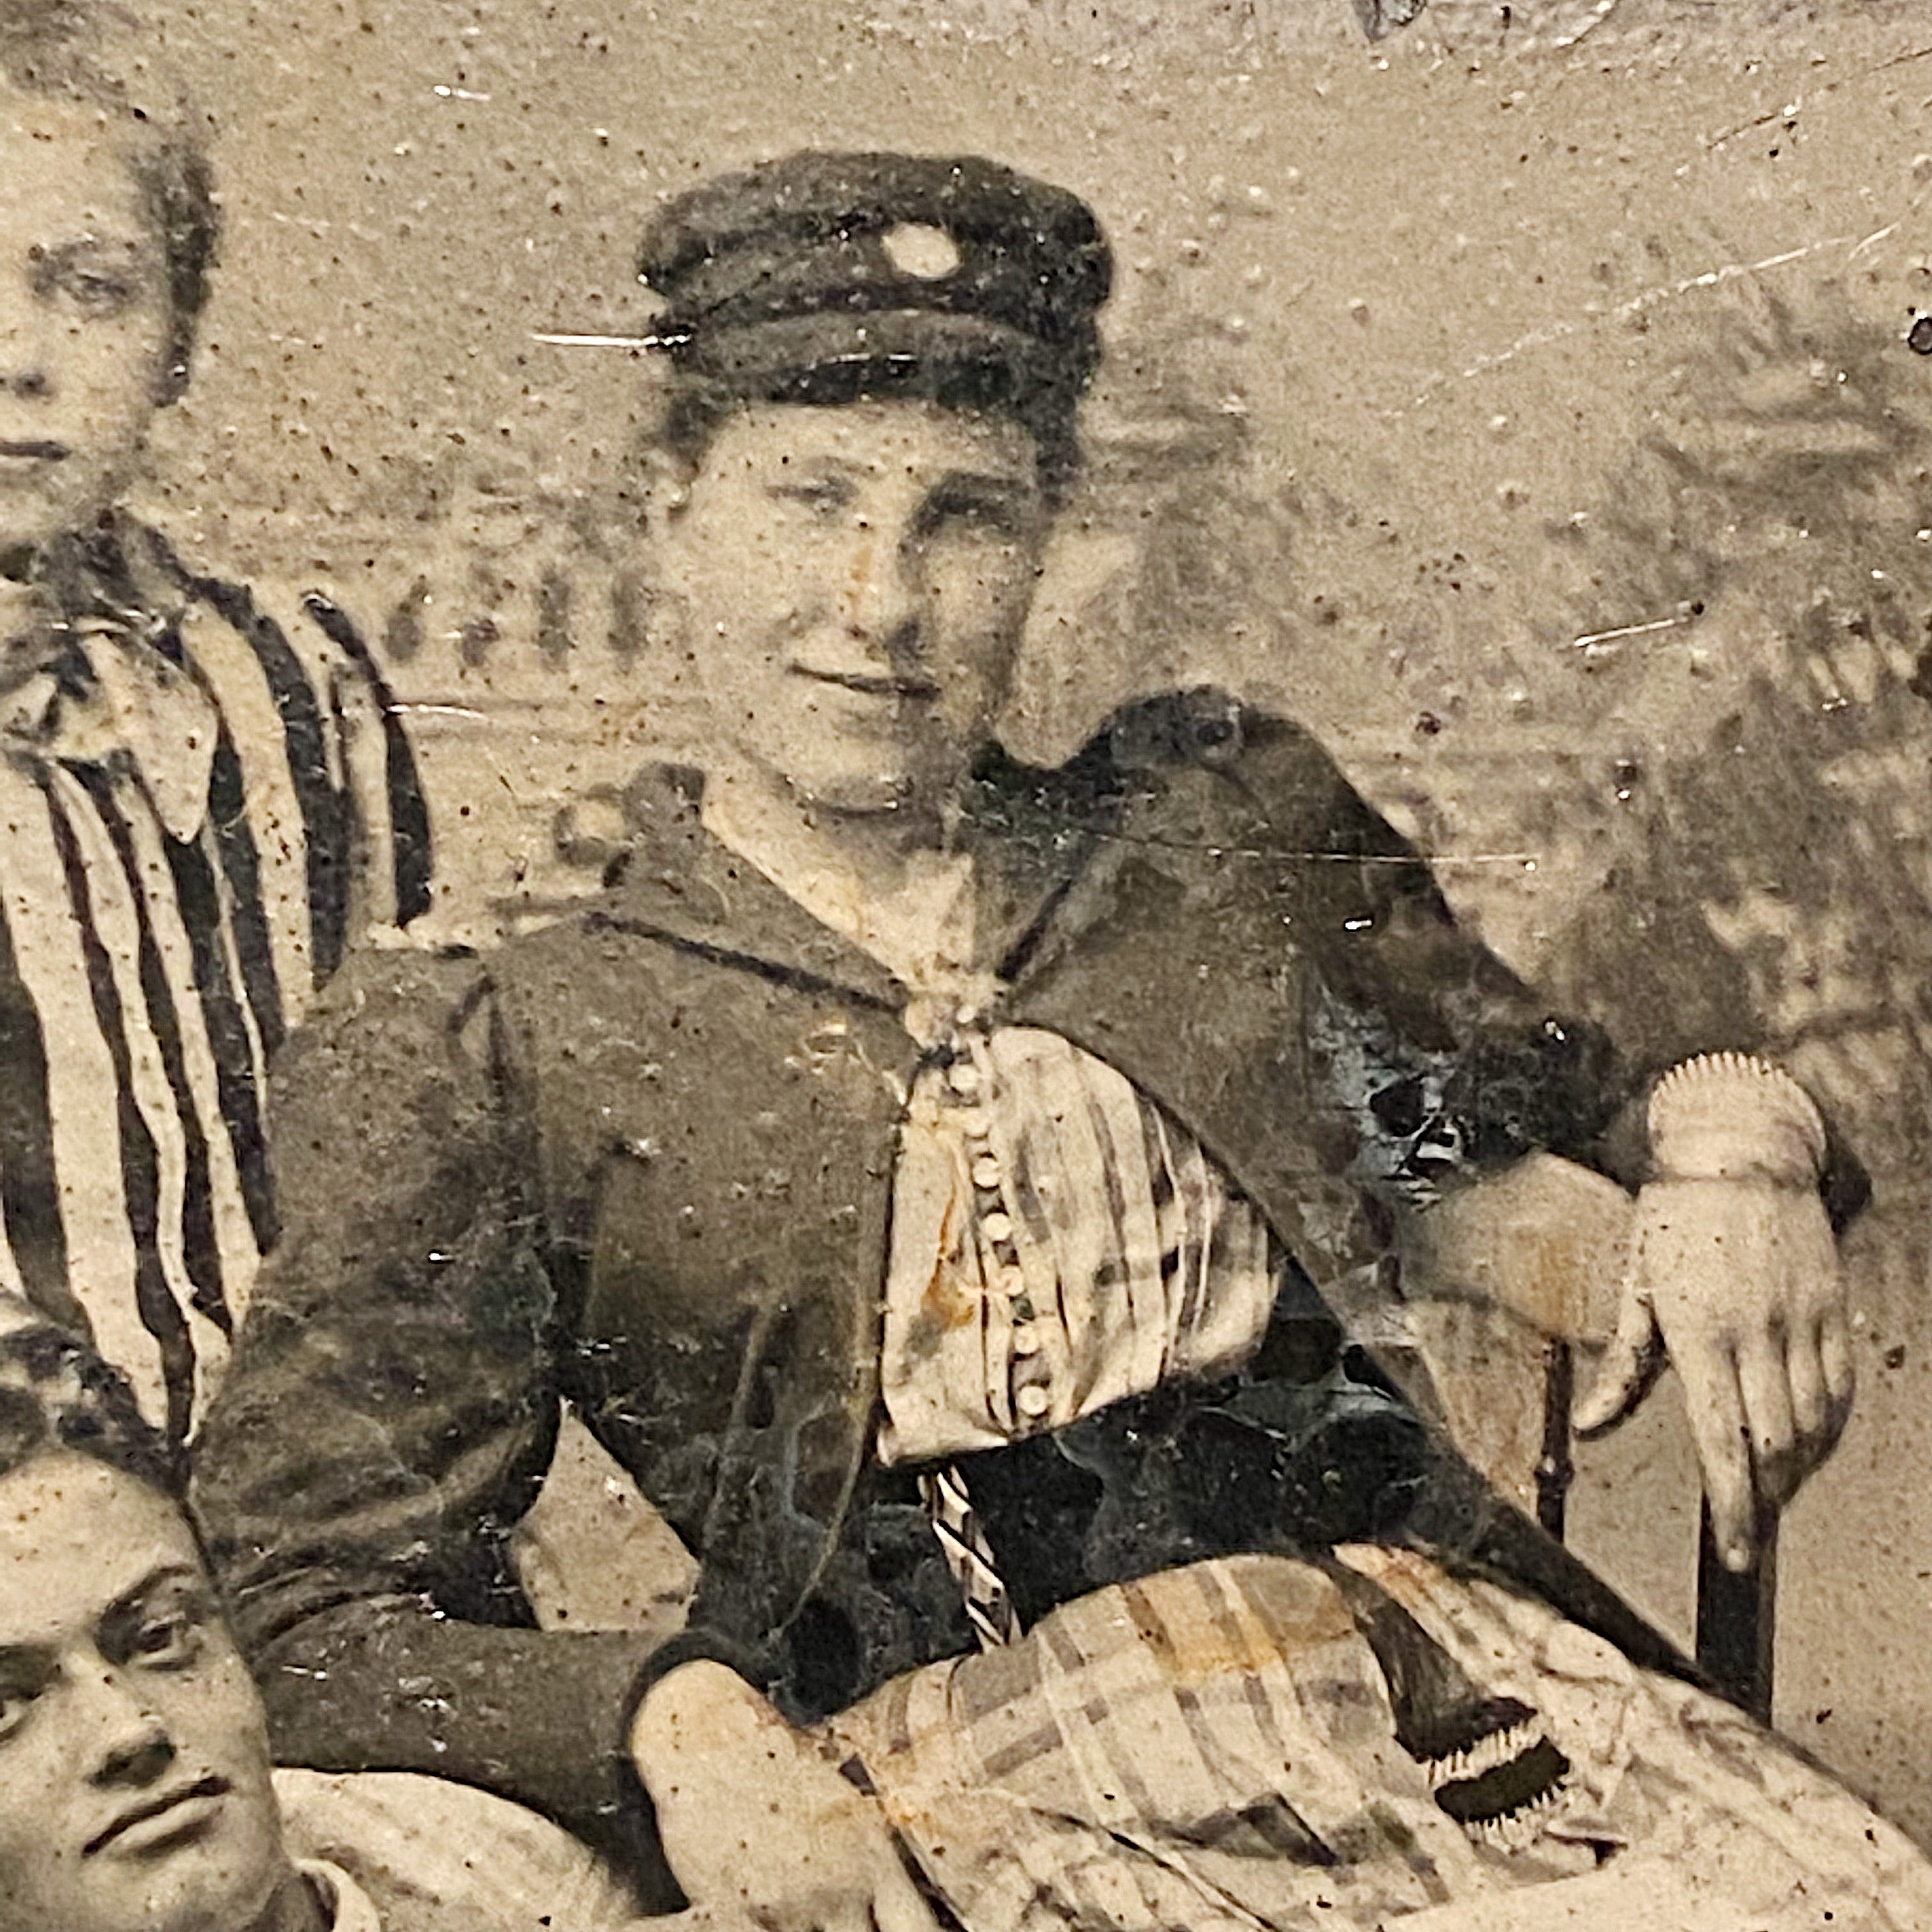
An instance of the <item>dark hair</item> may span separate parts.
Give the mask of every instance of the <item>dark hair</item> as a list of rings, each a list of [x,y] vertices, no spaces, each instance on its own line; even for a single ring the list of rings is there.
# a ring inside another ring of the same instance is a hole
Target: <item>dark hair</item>
[[[126,1380],[87,1345],[51,1324],[36,1320],[0,1335],[0,1477],[13,1472],[38,1455],[62,1450],[85,1455],[152,1487],[177,1503],[184,1503],[185,1474],[179,1454],[142,1415]]]
[[[1002,416],[1017,423],[1032,436],[1037,447],[1040,482],[1051,505],[1058,506],[1078,479],[1083,460],[1078,433],[1078,392],[1070,386],[1016,393],[1004,371],[993,365],[925,364],[912,363],[851,362],[797,374],[784,382],[750,391],[679,371],[671,374],[662,410],[646,441],[689,471],[696,469],[723,422],[736,411],[765,402],[836,406],[865,401],[906,400],[928,401],[962,414]]]
[[[202,130],[184,94],[160,72],[138,20],[107,0],[0,0],[0,82],[22,94],[74,103],[103,112],[131,142],[128,165],[164,251],[172,325],[156,400],[174,401],[187,387],[196,334],[218,248],[220,221]]]

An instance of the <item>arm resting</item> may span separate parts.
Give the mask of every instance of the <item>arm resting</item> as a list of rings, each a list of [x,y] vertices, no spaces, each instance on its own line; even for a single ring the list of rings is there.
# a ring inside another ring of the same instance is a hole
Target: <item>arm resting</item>
[[[622,1744],[640,1669],[651,1653],[652,1640],[632,1633],[574,1633],[488,1627],[436,1616],[418,1601],[351,1604],[308,1618],[255,1654],[276,1762],[326,1771],[404,1770],[429,1773],[487,1790],[548,1815],[619,1866],[652,1910],[674,1910],[681,1901],[657,1846],[654,1822]]]

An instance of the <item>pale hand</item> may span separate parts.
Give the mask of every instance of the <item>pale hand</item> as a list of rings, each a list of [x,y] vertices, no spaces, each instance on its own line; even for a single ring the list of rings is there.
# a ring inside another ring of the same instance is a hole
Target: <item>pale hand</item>
[[[1760,1507],[1781,1508],[1833,1448],[1851,1411],[1853,1372],[1843,1270],[1822,1202],[1814,1190],[1762,1179],[1656,1180],[1642,1189],[1618,1322],[1594,1382],[1573,1417],[1579,1434],[1598,1434],[1622,1421],[1640,1405],[1666,1361],[1677,1370],[1702,1471],[1717,1546],[1727,1566],[1741,1570],[1750,1560]]]
[[[908,1874],[884,1812],[742,1678],[721,1664],[700,1660],[671,1671],[650,1690],[634,1720],[628,1744],[639,1775],[653,1801],[661,1840],[672,1869],[694,1909],[682,1922],[693,1928],[754,1924],[770,1932],[938,1932],[938,1923]]]

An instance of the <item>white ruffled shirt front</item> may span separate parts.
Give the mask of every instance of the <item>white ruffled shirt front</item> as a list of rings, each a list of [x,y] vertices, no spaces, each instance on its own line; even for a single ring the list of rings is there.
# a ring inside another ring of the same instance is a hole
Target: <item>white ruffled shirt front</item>
[[[975,878],[968,856],[916,854],[896,892],[871,891],[834,848],[764,795],[728,784],[707,785],[702,813],[706,828],[822,922],[878,959],[914,993],[906,1023],[932,1052],[908,1095],[894,1182],[880,1365],[885,1417],[878,1448],[886,1462],[934,1461],[1047,1432],[1165,1381],[1231,1372],[1258,1346],[1276,1294],[1279,1265],[1265,1222],[1190,1132],[1111,1066],[1050,1030],[998,1022],[998,983],[974,967]]]

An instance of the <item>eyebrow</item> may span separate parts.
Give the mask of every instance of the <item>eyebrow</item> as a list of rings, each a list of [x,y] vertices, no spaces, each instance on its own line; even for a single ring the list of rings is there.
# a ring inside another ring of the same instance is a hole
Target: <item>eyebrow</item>
[[[50,1645],[21,1643],[0,1645],[0,1694],[38,1691],[50,1680],[55,1670],[53,1647]]]
[[[152,252],[152,238],[130,227],[124,232],[99,233],[90,231],[37,245],[38,259],[47,261],[63,261],[109,253],[129,260],[145,256]]]
[[[158,1592],[175,1582],[185,1581],[198,1586],[205,1581],[201,1572],[190,1563],[178,1561],[159,1564],[104,1608],[94,1620],[95,1633],[111,1630],[134,1617]],[[52,1668],[52,1660],[58,1646],[52,1642],[0,1643],[0,1688],[34,1688],[46,1681]]]
[[[176,1561],[158,1564],[135,1584],[112,1601],[96,1620],[100,1626],[136,1610],[165,1584],[184,1579],[199,1583],[203,1580],[196,1567],[185,1562]]]

